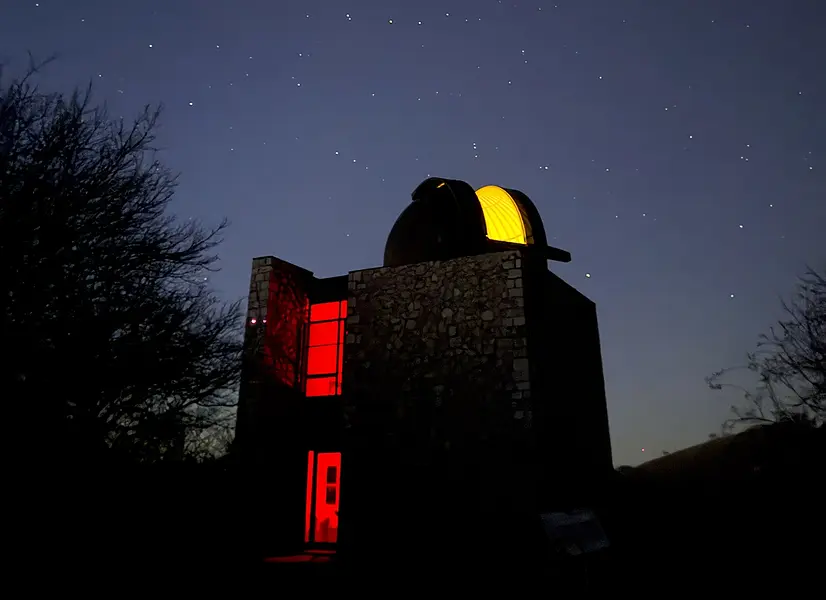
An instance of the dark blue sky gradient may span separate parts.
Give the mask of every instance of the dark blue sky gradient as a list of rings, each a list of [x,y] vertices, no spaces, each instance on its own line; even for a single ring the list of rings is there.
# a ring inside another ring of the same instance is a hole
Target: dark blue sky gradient
[[[26,50],[41,58],[60,55],[38,78],[44,89],[68,91],[93,79],[98,100],[108,103],[112,116],[133,117],[142,105],[162,102],[166,107],[160,137],[165,162],[182,175],[173,208],[177,214],[216,223],[224,214],[234,222],[222,250],[222,270],[212,281],[228,299],[246,294],[251,257],[271,253],[327,276],[380,264],[386,235],[413,188],[429,174],[462,179],[477,187],[492,183],[524,190],[540,207],[551,243],[572,251],[573,261],[554,270],[598,303],[615,461],[628,464],[703,440],[725,418],[732,399],[708,391],[702,378],[720,367],[739,364],[760,333],[779,316],[778,295],[788,293],[806,264],[824,260],[826,212],[826,3],[816,0],[603,0],[507,2],[492,0],[342,1],[150,0],[140,3],[84,0],[31,2],[0,1],[0,58],[17,74],[26,66]]]

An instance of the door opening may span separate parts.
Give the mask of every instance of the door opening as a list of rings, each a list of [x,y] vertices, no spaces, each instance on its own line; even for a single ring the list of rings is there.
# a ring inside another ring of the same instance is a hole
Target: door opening
[[[309,450],[308,459],[305,524],[305,543],[333,544],[337,542],[339,515],[341,467],[341,452],[316,453]]]

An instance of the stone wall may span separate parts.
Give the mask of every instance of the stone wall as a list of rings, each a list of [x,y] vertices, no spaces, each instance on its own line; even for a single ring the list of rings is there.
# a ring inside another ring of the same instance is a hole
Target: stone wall
[[[381,431],[385,439],[395,439],[398,445],[425,443],[448,448],[496,438],[528,435],[532,418],[521,257],[517,250],[444,261],[350,272],[344,382],[347,417],[350,427],[362,432]]]
[[[297,375],[300,356],[302,328],[306,317],[307,295],[305,289],[309,272],[274,257],[261,257],[253,260],[244,337],[244,347],[236,429],[237,446],[244,446],[246,453],[260,453],[262,445],[274,443],[276,436],[274,427],[284,420],[287,400],[295,398],[301,392]]]
[[[293,388],[298,381],[302,327],[307,317],[307,296],[305,289],[309,273],[274,257],[254,258],[247,309],[247,326],[245,344],[247,351],[258,354],[258,359],[278,384]]]

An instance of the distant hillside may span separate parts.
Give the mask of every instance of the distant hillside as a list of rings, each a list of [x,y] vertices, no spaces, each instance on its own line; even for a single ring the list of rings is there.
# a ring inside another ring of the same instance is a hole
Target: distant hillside
[[[681,589],[699,591],[744,590],[803,583],[799,579],[778,578],[781,573],[801,572],[814,573],[822,549],[819,545],[824,533],[820,504],[826,449],[826,430],[793,422],[754,427],[740,434],[718,438],[618,472],[606,517],[624,571],[632,572],[644,564],[648,579],[656,574],[656,581],[679,581]],[[656,582],[640,580],[642,586]]]
[[[780,468],[796,470],[806,464],[816,462],[820,463],[826,455],[826,429],[793,422],[782,422],[768,425],[755,426],[741,433],[715,439],[651,460],[625,472],[626,477],[643,482],[682,485],[706,483],[731,483],[735,480],[749,479],[766,472],[773,473]]]

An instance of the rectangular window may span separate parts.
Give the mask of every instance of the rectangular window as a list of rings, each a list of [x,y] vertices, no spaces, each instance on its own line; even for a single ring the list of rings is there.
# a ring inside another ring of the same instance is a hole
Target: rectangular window
[[[345,323],[347,312],[347,300],[311,305],[305,370],[306,380],[306,397],[341,395],[341,385]]]

